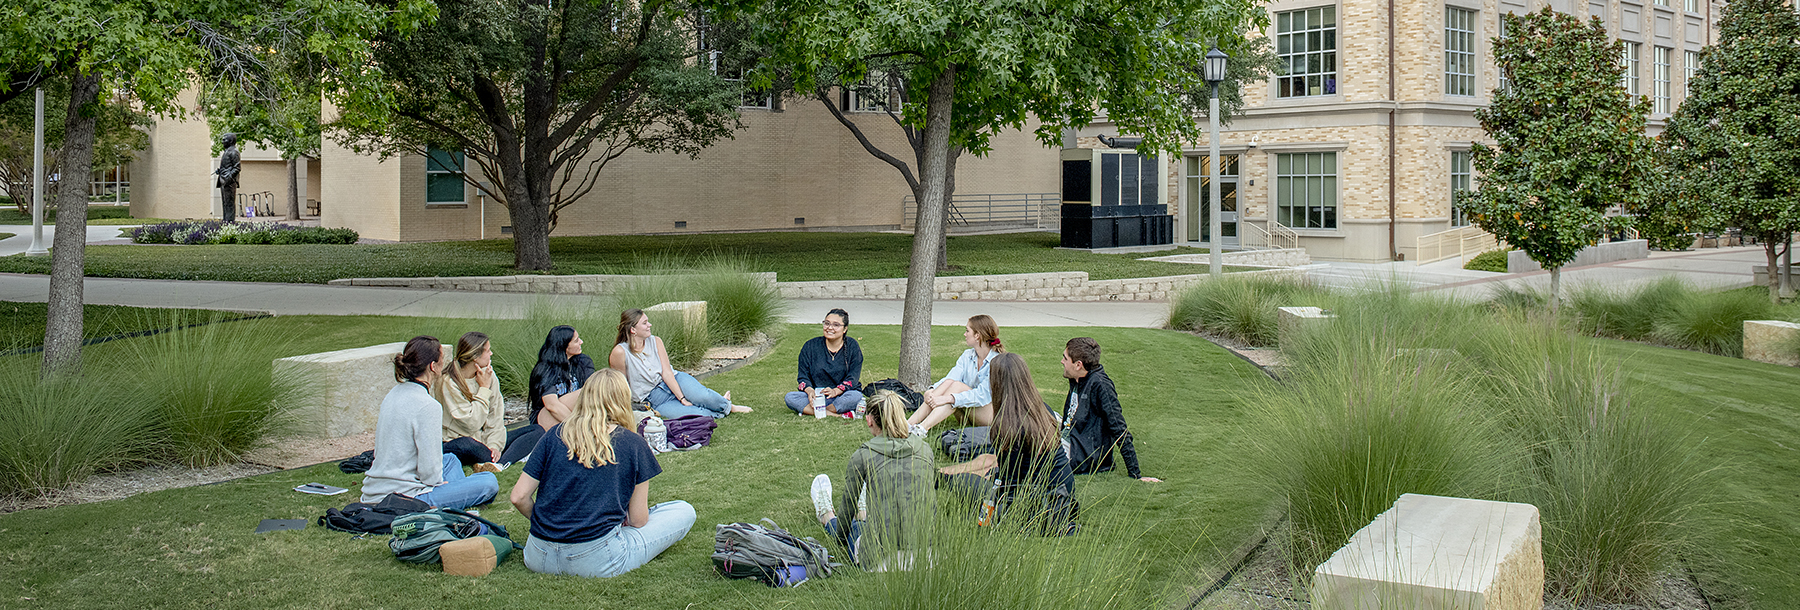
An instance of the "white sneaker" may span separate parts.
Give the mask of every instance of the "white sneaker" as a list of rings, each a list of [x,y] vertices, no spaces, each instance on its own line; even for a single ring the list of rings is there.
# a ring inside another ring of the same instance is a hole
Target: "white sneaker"
[[[867,510],[867,501],[868,489],[866,484],[862,486],[860,491],[857,505],[859,514],[866,514]]]
[[[811,495],[816,517],[823,521],[825,515],[832,512],[832,486],[829,476],[825,474],[819,474],[814,479],[811,486]]]

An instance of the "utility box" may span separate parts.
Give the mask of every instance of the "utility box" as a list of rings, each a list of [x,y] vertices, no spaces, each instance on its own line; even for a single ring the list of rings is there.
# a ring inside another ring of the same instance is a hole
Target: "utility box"
[[[1062,151],[1061,247],[1087,249],[1163,245],[1173,244],[1173,219],[1167,204],[1167,166],[1164,157],[1131,149],[1070,148]]]

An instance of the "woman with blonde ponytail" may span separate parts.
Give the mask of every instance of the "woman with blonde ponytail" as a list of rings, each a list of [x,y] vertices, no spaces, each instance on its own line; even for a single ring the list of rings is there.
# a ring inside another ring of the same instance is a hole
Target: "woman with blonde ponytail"
[[[568,419],[545,432],[510,494],[510,501],[532,523],[524,557],[526,566],[535,572],[611,578],[643,565],[685,536],[697,520],[694,508],[686,502],[677,500],[651,506],[648,502],[648,481],[662,471],[646,442],[633,428],[629,384],[621,373],[606,368],[589,375]]]
[[[854,451],[847,466],[844,493],[837,496],[834,508],[832,485],[828,475],[821,474],[814,478],[811,493],[817,517],[828,533],[845,545],[853,562],[875,572],[889,569],[910,570],[917,553],[925,550],[925,542],[936,508],[932,451],[923,438],[908,434],[905,399],[890,391],[881,391],[869,399],[865,422],[873,438]],[[837,518],[839,514],[854,515],[847,527]]]

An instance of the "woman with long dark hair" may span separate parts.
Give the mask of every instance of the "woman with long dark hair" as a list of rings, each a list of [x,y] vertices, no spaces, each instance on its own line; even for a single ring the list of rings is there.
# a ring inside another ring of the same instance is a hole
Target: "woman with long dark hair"
[[[814,415],[817,408],[849,418],[855,417],[852,412],[864,399],[859,378],[863,362],[863,355],[856,340],[848,336],[848,314],[845,310],[833,308],[827,313],[822,323],[822,334],[805,343],[798,358],[797,390],[787,393],[784,400],[788,407],[803,415]],[[813,402],[823,402],[823,406],[813,407]]]
[[[990,435],[998,466],[991,473],[994,483],[997,504],[1006,504],[1009,499],[1016,500],[1021,493],[1041,497],[1043,506],[1057,517],[1044,525],[1056,524],[1059,534],[1068,530],[1059,528],[1073,518],[1073,475],[1066,455],[1061,449],[1058,420],[1035,386],[1026,363],[1018,354],[1004,353],[993,359],[991,373],[995,419]]]
[[[609,366],[624,375],[629,382],[632,402],[647,404],[663,418],[672,419],[689,415],[704,415],[718,419],[732,413],[750,412],[750,407],[731,404],[729,392],[722,395],[706,387],[690,374],[673,370],[666,349],[661,340],[651,333],[652,323],[643,310],[634,308],[622,312],[616,335],[616,344],[609,357]]]
[[[551,329],[539,351],[537,362],[530,373],[528,395],[531,407],[528,425],[509,432],[507,446],[502,459],[503,464],[528,459],[545,430],[568,419],[583,383],[595,370],[593,360],[583,353],[583,341],[578,332],[570,326],[560,325]]]
[[[428,393],[433,382],[440,383],[442,349],[439,340],[428,336],[419,336],[410,340],[393,361],[397,384],[383,399],[377,420],[374,457],[363,483],[361,500],[366,503],[378,503],[388,495],[398,493],[438,507],[463,508],[488,503],[498,492],[497,480],[492,472],[479,472],[465,477],[460,459],[442,450],[442,408]]]

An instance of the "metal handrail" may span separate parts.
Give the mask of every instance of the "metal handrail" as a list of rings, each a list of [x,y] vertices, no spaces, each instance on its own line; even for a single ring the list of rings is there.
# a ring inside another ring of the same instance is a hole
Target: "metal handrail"
[[[963,194],[959,193],[954,195],[949,203],[949,220],[951,224],[995,223],[1028,225],[1040,230],[1054,230],[1060,227],[1060,193],[1017,193]],[[903,209],[902,228],[911,229],[916,227],[917,205],[913,195],[903,197]]]
[[[1271,218],[1266,221],[1268,229],[1253,223],[1241,221],[1237,223],[1239,228],[1240,244],[1244,246],[1260,246],[1275,249],[1296,249],[1300,248],[1299,234],[1290,228]],[[1252,234],[1260,236],[1260,243],[1255,243],[1250,239],[1246,239]],[[1247,228],[1252,229],[1252,233],[1247,233],[1242,229]]]
[[[1500,241],[1493,235],[1473,225],[1469,225],[1421,236],[1416,239],[1416,264],[1424,264],[1454,257],[1462,257],[1471,254],[1478,254],[1500,247]]]

